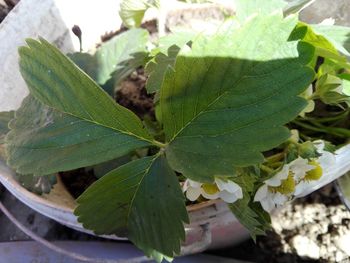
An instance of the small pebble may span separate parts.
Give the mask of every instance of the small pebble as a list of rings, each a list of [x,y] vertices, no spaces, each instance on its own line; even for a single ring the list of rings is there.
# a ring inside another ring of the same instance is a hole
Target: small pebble
[[[301,257],[305,257],[313,259],[319,259],[320,255],[320,249],[315,242],[311,240],[308,237],[304,236],[298,235],[294,237],[291,242],[298,255]]]

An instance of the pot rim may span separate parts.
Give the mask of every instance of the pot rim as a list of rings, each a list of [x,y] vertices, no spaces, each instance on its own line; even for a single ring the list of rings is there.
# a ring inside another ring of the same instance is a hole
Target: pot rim
[[[29,191],[18,182],[14,177],[14,171],[11,169],[4,163],[0,161],[0,182],[4,184],[11,184],[12,187],[21,192],[27,197],[37,203],[47,206],[47,207],[58,208],[63,211],[74,214],[74,208],[67,205],[64,205],[60,203],[57,203],[50,199],[44,197],[49,197],[52,192],[58,186],[66,191],[72,199],[76,206],[76,200],[68,191],[62,181],[59,175],[56,175],[57,183],[53,187],[50,192],[51,193],[39,195]],[[199,203],[187,205],[186,207],[188,212],[192,212],[200,210],[221,203],[226,203],[218,198],[214,200],[207,200]],[[3,166],[7,171],[3,172],[1,169]]]

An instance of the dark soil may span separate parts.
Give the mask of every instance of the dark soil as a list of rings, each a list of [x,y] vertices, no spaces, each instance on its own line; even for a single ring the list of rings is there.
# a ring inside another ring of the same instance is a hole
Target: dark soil
[[[152,20],[146,22],[141,25],[141,28],[145,29],[149,32],[151,36],[157,34],[157,22],[156,20]],[[110,32],[106,32],[105,34],[101,36],[101,42],[105,42],[109,40],[115,36],[128,30],[128,28],[123,25],[122,25],[120,29],[115,31]]]
[[[87,170],[84,168],[80,168],[75,170],[64,172],[60,172],[59,175],[67,189],[75,199],[79,197],[89,186],[97,180],[97,179],[93,173],[93,170]]]
[[[153,100],[154,96],[153,94],[148,94],[145,88],[146,78],[143,68],[139,68],[132,74],[129,77],[122,81],[116,95],[116,99],[117,103],[127,108],[132,111],[142,119],[147,115],[151,117],[151,119],[155,120],[154,113],[154,104]]]

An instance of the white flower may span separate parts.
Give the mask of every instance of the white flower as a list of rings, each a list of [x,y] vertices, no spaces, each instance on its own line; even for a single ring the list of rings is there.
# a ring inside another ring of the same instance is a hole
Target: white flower
[[[291,177],[289,169],[290,169],[288,164],[285,164],[282,169],[271,178],[265,181],[263,185],[258,189],[254,197],[254,202],[260,202],[262,206],[265,211],[270,212],[275,208],[282,205],[290,199],[287,188],[290,181]],[[293,180],[292,184],[295,182]],[[285,193],[281,193],[281,191]],[[293,184],[292,187],[293,189]]]
[[[265,181],[263,185],[259,188],[254,197],[254,202],[260,202],[262,206],[265,211],[270,212],[275,208],[281,206],[286,202],[291,199],[295,189],[295,183],[300,178],[304,177],[306,173],[314,168],[314,166],[308,164],[308,160],[299,157],[295,160],[288,164],[285,164],[279,172],[269,179]]]
[[[289,168],[292,173],[294,178],[297,182],[301,180],[305,176],[307,172],[312,170],[316,167],[314,166],[309,164],[309,161],[300,157],[299,157],[290,163],[289,164]]]
[[[300,197],[306,195],[322,186],[327,182],[330,181],[328,177],[333,174],[328,172],[333,168],[336,161],[335,154],[324,150],[325,144],[322,140],[313,141],[318,153],[322,155],[316,159],[311,161],[310,163],[314,168],[310,171],[305,174],[302,178],[300,178],[299,182],[296,186],[294,195]]]
[[[189,179],[186,180],[183,186],[183,191],[186,192],[186,197],[191,201],[195,201],[201,196],[207,199],[212,200],[220,198],[224,201],[228,203],[232,203],[239,199],[243,198],[243,192],[241,187],[237,184],[230,180],[226,180],[217,178],[215,178],[215,184],[205,184],[193,181]]]
[[[224,201],[228,203],[234,203],[236,200],[244,198],[243,197],[243,192],[241,187],[237,184],[230,180],[225,181],[217,178],[215,180],[216,185],[217,185],[220,191],[219,193],[219,197]]]

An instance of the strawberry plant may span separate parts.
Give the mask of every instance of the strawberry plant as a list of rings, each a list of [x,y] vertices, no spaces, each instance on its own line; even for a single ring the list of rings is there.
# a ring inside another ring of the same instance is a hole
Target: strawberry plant
[[[350,65],[347,59],[350,54],[349,28],[329,25],[310,25],[298,20],[298,11],[309,1],[297,1],[287,4],[281,0],[267,1],[237,1],[236,15],[225,20],[215,33],[201,32],[175,32],[160,38],[156,46],[150,49],[147,30],[132,28],[100,46],[94,55],[80,52],[66,56],[44,39],[27,39],[27,45],[19,49],[21,73],[31,93],[14,114],[3,114],[4,123],[13,118],[3,130],[7,137],[0,137],[5,147],[7,162],[22,178],[51,178],[52,174],[111,161],[142,149],[142,154],[135,155],[126,163],[108,172],[93,184],[78,198],[75,213],[85,228],[93,230],[97,234],[115,234],[126,237],[149,256],[157,260],[168,259],[180,254],[181,242],[185,240],[184,224],[190,223],[185,205],[211,199],[224,200],[241,223],[250,230],[252,237],[263,234],[270,226],[269,212],[303,193],[308,187],[328,176],[330,167],[336,160],[335,150],[348,142],[350,133],[349,116],[350,94]],[[148,77],[146,87],[149,94],[153,94],[156,120],[151,124],[114,101],[114,86],[140,66],[145,67]],[[149,6],[160,7],[162,2],[133,1],[122,2],[122,15],[130,27],[139,26],[145,11]],[[137,2],[142,8],[132,10]]]

